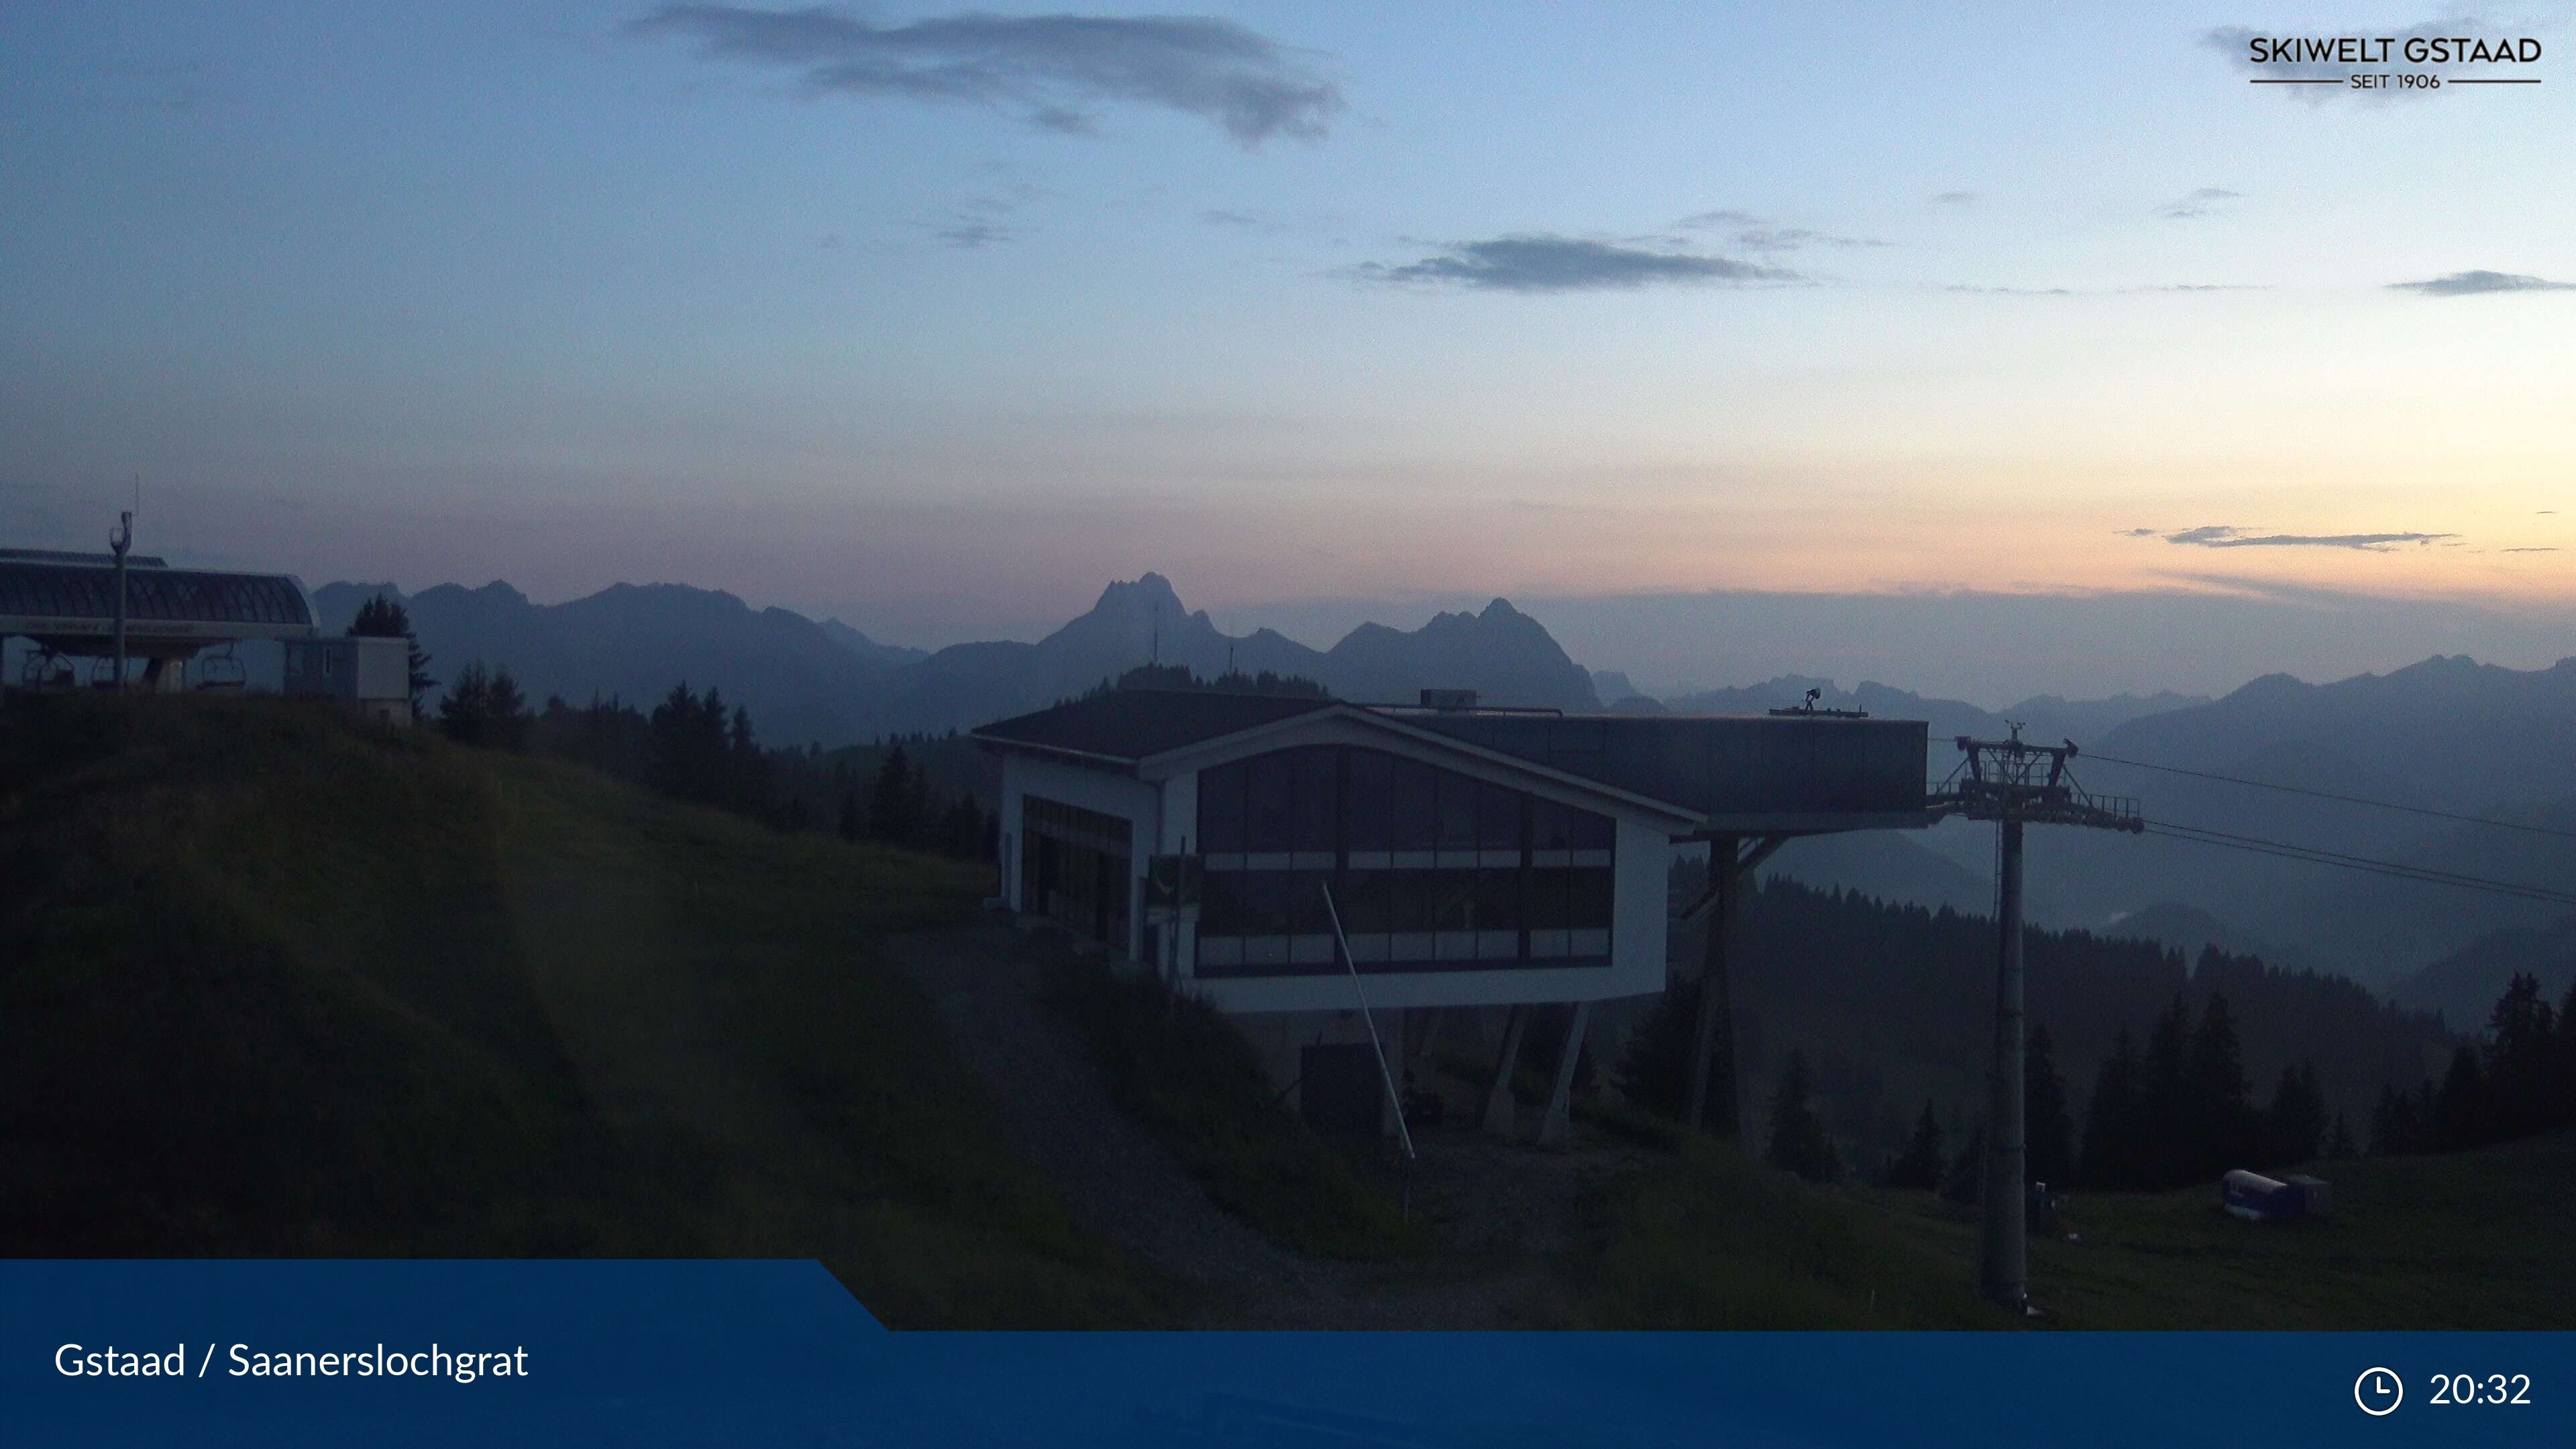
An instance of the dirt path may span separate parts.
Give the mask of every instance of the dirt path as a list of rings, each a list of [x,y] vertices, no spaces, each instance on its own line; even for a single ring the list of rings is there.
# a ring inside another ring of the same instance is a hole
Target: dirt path
[[[1199,1286],[1206,1295],[1195,1326],[1281,1328],[1483,1328],[1525,1326],[1552,1318],[1550,1259],[1575,1247],[1577,1200],[1601,1176],[1626,1165],[1617,1150],[1548,1154],[1454,1129],[1425,1136],[1412,1199],[1441,1244],[1428,1259],[1389,1267],[1322,1260],[1280,1247],[1216,1205],[1174,1157],[1114,1104],[1078,1034],[1039,1001],[1039,957],[1011,928],[987,926],[889,939],[887,957],[931,994],[956,1051],[989,1089],[1014,1148],[1057,1183],[1076,1219],[1161,1271]]]

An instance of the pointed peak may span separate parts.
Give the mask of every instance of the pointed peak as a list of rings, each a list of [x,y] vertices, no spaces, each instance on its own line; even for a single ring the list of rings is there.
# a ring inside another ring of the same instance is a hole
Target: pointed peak
[[[1187,617],[1169,580],[1157,572],[1148,571],[1133,581],[1114,581],[1105,588],[1094,607],[1093,612],[1119,607],[1160,609],[1177,618]]]
[[[1524,617],[1508,600],[1497,596],[1483,609],[1481,617],[1486,620],[1505,619]]]

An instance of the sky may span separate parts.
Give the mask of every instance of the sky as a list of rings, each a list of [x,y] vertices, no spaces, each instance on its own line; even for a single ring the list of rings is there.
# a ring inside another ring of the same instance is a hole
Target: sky
[[[2576,188],[2564,185],[2576,107],[2572,7],[2177,5],[1193,5],[1184,13],[984,7],[7,5],[0,18],[0,542],[90,547],[140,489],[144,545],[181,558],[420,586],[501,578],[548,602],[627,580],[719,587],[916,646],[1037,634],[1149,568],[1230,625],[1273,623],[1322,643],[1347,622],[1507,595],[1558,629],[1584,662],[1673,688],[1736,682],[1765,663],[1989,697],[2109,686],[2213,690],[2274,667],[2319,676],[2448,652],[2545,664],[2576,623]],[[2535,38],[2538,62],[2393,69],[2542,81],[2407,92],[2253,83],[2246,33]]]

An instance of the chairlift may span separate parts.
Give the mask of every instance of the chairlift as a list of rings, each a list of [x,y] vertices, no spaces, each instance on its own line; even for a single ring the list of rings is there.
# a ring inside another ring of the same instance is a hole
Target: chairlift
[[[200,690],[241,690],[247,686],[247,667],[238,659],[233,646],[227,645],[221,652],[202,656],[199,686]]]

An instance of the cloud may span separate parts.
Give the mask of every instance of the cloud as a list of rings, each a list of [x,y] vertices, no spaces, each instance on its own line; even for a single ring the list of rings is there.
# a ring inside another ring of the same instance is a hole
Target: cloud
[[[1809,280],[1797,272],[1729,258],[1681,251],[1657,251],[1626,245],[1548,235],[1513,235],[1449,246],[1439,254],[1401,265],[1364,264],[1351,272],[1361,280],[1401,284],[1443,284],[1487,290],[1533,293],[1637,288],[1649,285],[1700,285],[1726,283],[1801,283]]]
[[[2536,553],[2553,553],[2561,550],[2555,546],[2522,546],[2503,549],[2499,552],[2511,554]]]
[[[2242,193],[2218,187],[2202,187],[2181,198],[2158,207],[2155,213],[2162,218],[2179,220],[2203,218],[2229,210],[2225,203],[2242,199]]]
[[[1344,105],[1337,86],[1312,72],[1293,50],[1233,21],[1198,17],[1001,16],[973,12],[885,25],[823,8],[772,10],[720,5],[673,5],[629,23],[628,34],[640,37],[679,36],[697,40],[701,56],[792,70],[808,92],[972,103],[1018,109],[1035,128],[1081,134],[1095,129],[1091,106],[1107,101],[1163,107],[1213,122],[1246,148],[1279,136],[1319,140]]]
[[[1760,225],[1762,218],[1746,212],[1730,209],[1706,211],[1682,218],[1674,224],[1680,229],[1703,230]]]
[[[2389,289],[2415,292],[2423,296],[2449,297],[2514,292],[2576,290],[2576,283],[2556,282],[2532,276],[2471,269],[2428,280],[2389,284]]]
[[[1777,252],[1795,250],[1810,246],[1855,247],[1883,247],[1890,244],[1879,239],[1832,234],[1804,227],[1775,225],[1767,219],[1745,211],[1728,209],[1697,213],[1674,222],[1675,229],[1691,231],[1731,230],[1736,247],[1755,252]],[[1685,244],[1676,237],[1674,245]]]
[[[2257,534],[2247,529],[2231,526],[2202,526],[2178,531],[2130,530],[2127,537],[2160,536],[2169,544],[2216,548],[2277,547],[2314,547],[2383,552],[2404,544],[2426,545],[2458,538],[2454,533],[2389,533],[2322,535]]]
[[[1979,193],[1966,190],[1952,190],[1936,194],[1931,199],[1932,204],[1942,206],[1968,206],[1976,204],[1980,199]]]

